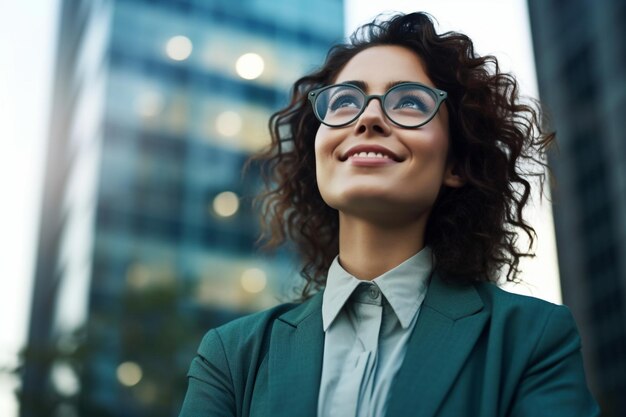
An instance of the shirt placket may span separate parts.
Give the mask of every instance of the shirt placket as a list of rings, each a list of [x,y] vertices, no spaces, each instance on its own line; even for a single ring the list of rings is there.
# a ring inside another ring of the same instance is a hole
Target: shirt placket
[[[355,412],[354,416],[363,417],[368,416],[371,409],[371,404],[378,359],[378,342],[382,318],[382,293],[375,283],[360,284],[360,286],[355,294],[352,305],[355,314],[357,339],[362,345],[356,359],[355,370],[362,384],[354,384],[358,391]]]

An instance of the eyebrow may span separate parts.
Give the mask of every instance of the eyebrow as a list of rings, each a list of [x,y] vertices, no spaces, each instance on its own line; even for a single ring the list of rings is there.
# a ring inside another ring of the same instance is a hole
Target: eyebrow
[[[364,81],[360,80],[351,80],[347,81],[341,82],[341,84],[349,84],[357,87],[365,91],[369,90],[368,89],[368,83]],[[418,81],[399,80],[401,81],[393,81],[386,84],[385,89],[388,90],[400,84],[409,83],[415,83]]]

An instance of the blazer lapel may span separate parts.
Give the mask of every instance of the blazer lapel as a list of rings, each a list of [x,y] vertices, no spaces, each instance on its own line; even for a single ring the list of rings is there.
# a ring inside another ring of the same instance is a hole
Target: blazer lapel
[[[268,360],[269,402],[270,415],[274,417],[290,417],[296,414],[303,417],[316,417],[322,366],[324,338],[321,310],[322,298],[322,291],[308,301],[281,316],[275,321],[272,331]]]
[[[414,330],[409,340],[404,362],[393,383],[388,406],[387,417],[406,417],[408,412],[421,417],[433,417],[477,340],[490,314],[484,307],[482,300],[473,286],[457,286],[445,283],[435,274],[431,282]]]

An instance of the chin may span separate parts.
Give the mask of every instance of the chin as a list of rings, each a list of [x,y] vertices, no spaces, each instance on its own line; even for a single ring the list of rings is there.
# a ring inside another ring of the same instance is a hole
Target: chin
[[[394,199],[393,196],[389,195],[389,188],[386,189],[369,185],[357,187],[351,187],[348,189],[344,189],[326,193],[322,193],[323,198],[330,207],[340,209],[334,206],[348,206],[366,204],[385,204],[385,202],[391,203]]]
[[[373,193],[352,193],[346,194],[332,198],[325,199],[326,203],[333,208],[343,213],[351,213],[355,214],[362,213],[381,213],[391,214],[401,210],[401,207],[406,207],[406,202],[401,201],[396,198],[392,198],[388,195],[383,193]]]
[[[390,193],[390,189],[378,190],[370,189],[362,189],[352,188],[348,190],[344,190],[340,193],[322,193],[322,197],[327,204],[334,209],[345,215],[352,215],[360,217],[368,217],[377,222],[384,219],[386,223],[390,221],[393,223],[400,222],[413,222],[422,216],[425,212],[429,212],[433,202],[428,199],[407,199],[406,193]]]

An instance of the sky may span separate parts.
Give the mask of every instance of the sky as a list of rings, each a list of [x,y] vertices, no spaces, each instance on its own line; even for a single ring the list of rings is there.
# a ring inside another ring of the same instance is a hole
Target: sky
[[[25,343],[40,204],[44,157],[49,119],[51,85],[55,48],[59,0],[21,0],[0,2],[0,111],[0,368],[16,363],[16,352]],[[418,0],[404,1],[394,0],[376,1],[346,0],[346,26],[348,32],[382,12],[399,11],[408,12],[420,10],[428,12],[438,20],[440,31],[453,30],[464,32],[473,39],[478,53],[496,55],[505,70],[514,72],[520,82],[523,94],[537,97],[537,88],[525,0]],[[530,216],[539,236],[536,259],[521,266],[526,271],[522,278],[529,284],[508,289],[533,295],[555,302],[561,302],[551,209],[547,203],[536,207]],[[7,417],[18,415],[12,390],[16,383],[0,373],[0,415]]]
[[[55,41],[58,0],[22,0],[0,2],[0,102],[0,330],[0,368],[16,364],[16,354],[25,341],[31,288],[43,169],[43,159],[48,121],[53,58]],[[12,391],[15,383],[0,371],[0,415],[8,417],[15,415],[17,408]]]

